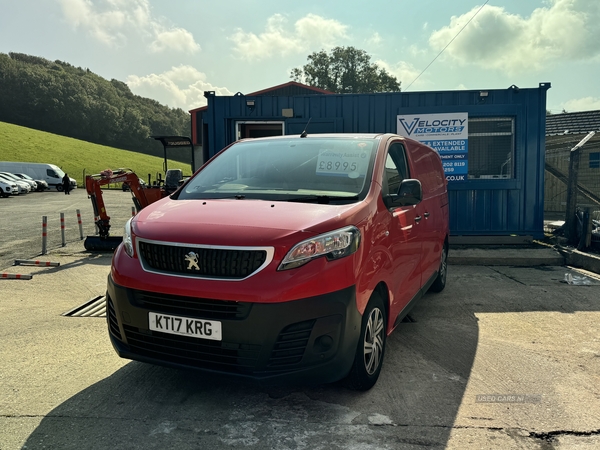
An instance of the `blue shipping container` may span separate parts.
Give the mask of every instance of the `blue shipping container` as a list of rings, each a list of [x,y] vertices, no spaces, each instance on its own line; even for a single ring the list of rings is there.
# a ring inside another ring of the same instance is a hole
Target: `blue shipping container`
[[[205,93],[209,105],[198,117],[204,156],[211,157],[224,147],[240,138],[282,134],[299,134],[306,128],[310,134],[337,132],[396,133],[422,140],[438,150],[443,160],[449,184],[451,232],[453,236],[526,236],[538,239],[543,237],[544,174],[546,95],[551,83],[540,83],[539,88],[517,88],[480,90],[363,94],[326,94],[283,96],[255,95],[216,96],[211,92]]]

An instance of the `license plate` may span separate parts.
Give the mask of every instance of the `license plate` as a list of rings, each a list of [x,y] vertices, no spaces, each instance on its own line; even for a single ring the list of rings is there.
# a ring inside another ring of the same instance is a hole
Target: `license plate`
[[[222,341],[222,333],[221,322],[213,321],[154,313],[149,311],[149,326],[150,330],[171,334],[218,341]]]

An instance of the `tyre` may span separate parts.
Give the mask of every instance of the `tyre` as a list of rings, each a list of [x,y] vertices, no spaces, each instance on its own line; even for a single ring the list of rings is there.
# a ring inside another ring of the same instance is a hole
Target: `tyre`
[[[59,184],[59,185],[56,186],[56,188],[58,192],[62,192],[63,190],[63,186]]]
[[[374,386],[380,374],[385,351],[385,346],[387,331],[386,325],[387,321],[384,304],[381,296],[375,291],[362,317],[361,331],[353,365],[349,374],[346,380],[349,387],[355,390],[366,391]]]
[[[441,292],[445,288],[447,276],[447,267],[448,247],[446,243],[442,249],[440,265],[438,272],[438,275],[433,283],[430,288],[430,291],[435,292]]]

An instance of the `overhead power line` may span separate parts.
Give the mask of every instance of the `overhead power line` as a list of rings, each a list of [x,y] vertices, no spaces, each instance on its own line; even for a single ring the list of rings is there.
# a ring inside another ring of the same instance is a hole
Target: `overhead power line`
[[[404,91],[407,91],[412,85],[437,59],[450,45],[466,27],[478,14],[487,4],[490,0],[486,0],[485,2],[457,33],[439,53],[435,57],[419,74],[408,86]]]

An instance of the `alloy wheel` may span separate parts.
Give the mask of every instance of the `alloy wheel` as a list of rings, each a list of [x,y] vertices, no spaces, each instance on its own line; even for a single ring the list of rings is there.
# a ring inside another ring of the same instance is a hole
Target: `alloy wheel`
[[[370,375],[374,374],[380,366],[383,355],[384,329],[384,323],[382,311],[378,308],[374,308],[370,313],[366,327],[364,338],[364,360],[366,372]]]

